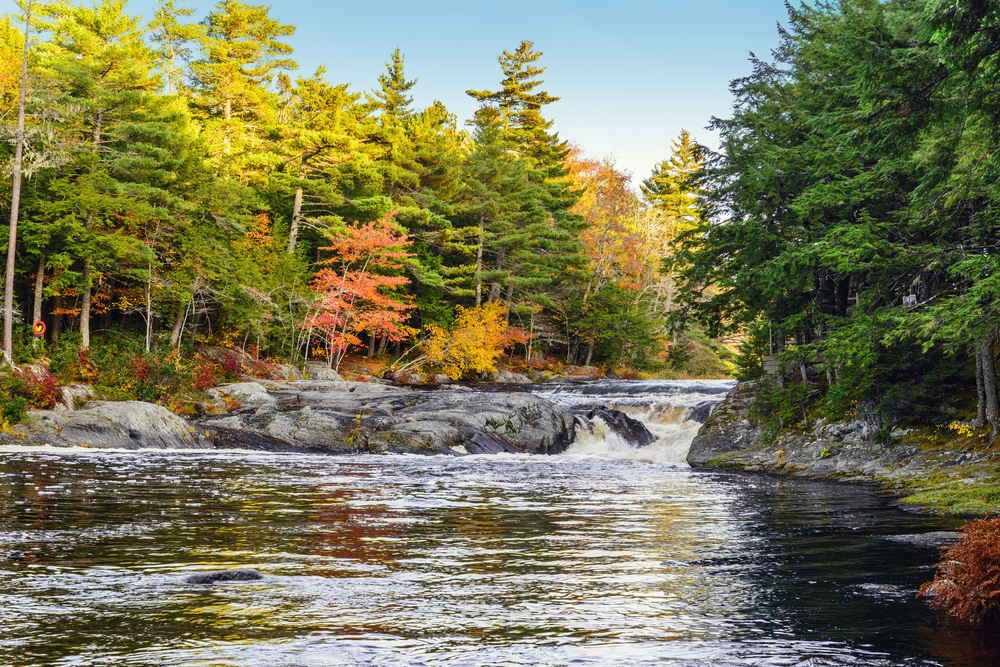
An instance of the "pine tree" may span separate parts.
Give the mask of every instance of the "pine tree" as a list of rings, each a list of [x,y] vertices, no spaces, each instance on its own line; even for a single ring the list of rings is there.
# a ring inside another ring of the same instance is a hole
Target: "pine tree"
[[[673,142],[672,154],[668,159],[658,164],[649,178],[643,181],[640,187],[642,193],[650,205],[664,212],[673,223],[675,234],[690,230],[699,223],[704,213],[704,200],[705,194],[698,182],[698,177],[704,167],[703,150],[691,137],[687,130],[682,130],[677,140]]]
[[[130,239],[114,233],[120,225],[116,219],[134,207],[148,208],[149,193],[124,186],[146,156],[132,144],[140,130],[134,124],[134,115],[152,90],[160,83],[153,71],[153,53],[144,42],[144,31],[137,18],[126,14],[124,0],[102,0],[92,7],[49,7],[55,18],[51,26],[52,38],[41,51],[40,57],[44,68],[64,83],[67,101],[80,106],[78,129],[86,134],[88,148],[79,153],[76,172],[56,182],[60,194],[47,212],[68,229],[66,237],[83,263],[77,282],[82,293],[80,304],[80,329],[83,348],[90,346],[90,315],[95,274],[103,266],[112,266],[127,255],[144,255],[144,250]]]
[[[217,6],[202,23],[206,31],[199,39],[202,57],[191,65],[194,102],[208,121],[206,129],[212,158],[220,175],[246,182],[254,180],[271,170],[280,159],[278,152],[269,142],[268,131],[274,125],[277,102],[276,94],[269,88],[280,70],[294,70],[298,65],[288,57],[294,49],[279,39],[294,34],[295,26],[285,25],[269,16],[269,7],[242,3],[236,0],[220,0]]]
[[[158,45],[158,54],[166,79],[166,94],[171,95],[179,92],[183,69],[176,63],[178,58],[186,60],[190,57],[191,51],[189,44],[204,37],[205,26],[197,24],[183,24],[177,19],[193,15],[195,10],[191,8],[177,7],[174,0],[157,0],[157,8],[149,25],[152,40]]]

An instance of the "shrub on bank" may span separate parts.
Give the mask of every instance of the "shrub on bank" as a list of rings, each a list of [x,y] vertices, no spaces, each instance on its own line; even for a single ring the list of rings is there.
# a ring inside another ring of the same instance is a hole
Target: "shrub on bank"
[[[980,621],[994,621],[1000,619],[1000,518],[988,518],[968,522],[959,530],[965,535],[953,545],[942,549],[942,560],[936,566],[935,580],[921,585],[918,595],[930,597],[932,606],[946,609],[949,613],[965,620]]]

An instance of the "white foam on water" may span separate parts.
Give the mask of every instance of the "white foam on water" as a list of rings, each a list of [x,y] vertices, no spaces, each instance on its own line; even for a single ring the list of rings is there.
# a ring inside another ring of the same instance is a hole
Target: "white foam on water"
[[[696,407],[720,401],[733,381],[643,381],[637,382],[611,381],[598,381],[587,386],[567,385],[540,388],[536,393],[568,407],[576,407],[598,403],[610,409],[617,410],[642,423],[657,440],[646,447],[636,447],[614,432],[599,417],[595,419],[593,431],[584,428],[578,429],[576,440],[562,455],[573,458],[604,458],[642,461],[687,467],[686,458],[692,442],[702,424],[691,418]]]
[[[656,437],[656,441],[646,447],[635,447],[615,432],[599,417],[595,418],[593,432],[579,428],[576,439],[562,455],[573,458],[608,458],[641,461],[687,467],[686,457],[700,424],[691,420],[676,421],[672,423],[662,423],[643,419],[644,414],[630,411],[630,416],[644,423],[648,430]]]

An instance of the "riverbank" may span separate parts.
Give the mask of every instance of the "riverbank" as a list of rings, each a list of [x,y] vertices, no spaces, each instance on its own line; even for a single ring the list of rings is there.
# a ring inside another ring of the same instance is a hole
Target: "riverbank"
[[[877,444],[872,441],[873,428],[864,421],[836,422],[815,421],[805,428],[785,429],[772,436],[750,419],[749,410],[755,391],[754,383],[741,383],[732,389],[707,420],[692,443],[687,460],[692,467],[739,470],[789,476],[871,483],[896,496],[899,506],[912,510],[959,515],[994,514],[1000,512],[1000,452],[984,439],[965,429],[926,425],[893,430],[887,443]]]

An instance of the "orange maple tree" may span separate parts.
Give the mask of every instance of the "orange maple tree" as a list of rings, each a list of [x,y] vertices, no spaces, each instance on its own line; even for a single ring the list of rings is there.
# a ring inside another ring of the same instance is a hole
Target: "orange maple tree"
[[[579,148],[573,148],[567,162],[569,177],[584,192],[572,210],[584,217],[588,227],[580,234],[591,264],[591,274],[585,288],[584,303],[609,280],[614,280],[626,289],[638,289],[640,277],[649,254],[643,236],[629,227],[636,215],[639,204],[638,198],[629,189],[630,175],[618,170],[613,160],[608,159],[601,161],[585,158]]]
[[[395,211],[375,221],[349,224],[340,232],[330,236],[330,245],[321,249],[333,252],[333,257],[322,262],[323,267],[313,278],[313,288],[317,298],[303,325],[310,333],[322,335],[332,367],[337,367],[349,346],[362,344],[358,334],[365,331],[374,336],[386,336],[392,342],[408,339],[415,330],[405,325],[408,313],[414,306],[395,293],[398,288],[411,282],[404,276],[388,274],[402,267],[401,260],[413,255],[404,249],[413,242],[393,224]]]

